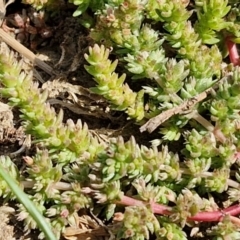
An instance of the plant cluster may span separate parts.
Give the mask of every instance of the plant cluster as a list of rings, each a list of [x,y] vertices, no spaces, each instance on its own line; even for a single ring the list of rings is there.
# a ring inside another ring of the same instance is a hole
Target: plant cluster
[[[119,239],[148,239],[153,236],[157,239],[186,239],[198,233],[204,222],[215,222],[207,230],[205,234],[220,239],[239,239],[240,223],[238,216],[240,212],[240,174],[239,170],[240,128],[239,102],[240,70],[237,65],[239,60],[236,44],[239,40],[239,15],[237,2],[224,0],[200,0],[196,1],[168,0],[112,0],[106,1],[82,0],[70,1],[79,7],[73,15],[85,18],[91,10],[95,14],[91,21],[90,35],[96,43],[85,55],[86,62],[85,69],[92,76],[96,84],[92,91],[103,96],[113,110],[124,111],[130,119],[135,119],[138,124],[142,125],[158,116],[163,118],[159,133],[159,139],[153,140],[153,147],[140,146],[132,136],[127,142],[121,137],[109,139],[108,144],[103,144],[91,134],[87,126],[79,120],[75,123],[70,119],[64,123],[62,109],[57,113],[46,101],[48,97],[47,91],[41,91],[37,83],[33,82],[31,74],[27,74],[22,71],[22,62],[18,61],[15,55],[2,44],[0,51],[0,92],[2,97],[8,99],[10,105],[18,108],[21,113],[22,124],[26,133],[32,136],[33,142],[38,148],[35,155],[23,157],[28,169],[24,173],[20,172],[12,160],[6,156],[0,157],[0,167],[6,170],[11,177],[28,195],[37,208],[50,224],[54,233],[58,238],[68,224],[73,224],[74,217],[80,209],[105,209],[103,218],[112,222],[112,227],[108,229]],[[39,227],[23,206],[19,205],[19,219],[25,221],[25,231]],[[0,183],[0,193],[2,197],[16,198],[3,178]],[[220,194],[225,194],[227,201],[223,204],[214,200]],[[173,141],[179,142],[179,150],[170,151]],[[122,75],[116,72],[124,68]],[[225,57],[229,54],[230,61]]]

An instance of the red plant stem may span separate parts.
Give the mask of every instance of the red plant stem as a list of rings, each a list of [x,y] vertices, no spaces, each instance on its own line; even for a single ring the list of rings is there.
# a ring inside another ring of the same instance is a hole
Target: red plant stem
[[[230,218],[231,222],[238,226],[239,228],[240,226],[240,219],[236,217],[232,216],[230,216]]]
[[[225,212],[229,212],[237,208],[238,208],[239,205],[236,204],[236,205],[231,206],[224,209]]]
[[[223,212],[232,216],[235,216],[240,214],[240,205],[238,204],[236,204],[236,205],[229,207],[223,210]]]
[[[240,203],[222,210],[209,212],[200,212],[193,216],[189,217],[188,216],[188,220],[194,221],[209,222],[220,222],[224,214],[228,214],[231,216],[235,216],[240,214]],[[151,203],[151,208],[152,206],[153,213],[158,214],[167,215],[171,215],[172,211],[172,208],[164,205],[155,203]],[[133,198],[127,196],[123,196],[120,201],[117,202],[117,203],[128,206],[144,206],[148,203],[146,203],[140,200],[137,200]]]
[[[159,214],[170,215],[171,213],[172,208],[168,207],[164,206],[166,205],[155,204],[157,203],[152,203],[153,212],[157,214]]]
[[[232,216],[239,215],[240,213],[240,205],[238,204],[235,205],[219,211],[205,212],[201,212],[197,214],[194,216],[188,218],[188,219],[196,221],[202,221],[209,222],[216,221],[220,221],[224,214],[228,214]]]
[[[128,206],[144,206],[148,203],[146,203],[140,200],[136,200],[136,199],[123,195],[125,196],[122,196],[121,200],[117,202],[117,203]],[[170,215],[171,213],[172,208],[161,204],[151,203],[151,205],[153,212],[159,214]]]
[[[226,44],[228,49],[230,61],[235,65],[233,66],[239,65],[239,55],[238,53],[236,44],[230,40],[230,37],[227,37],[226,40]]]
[[[188,217],[188,219],[194,221],[211,222],[220,221],[223,216],[224,212],[218,211],[214,211],[210,212],[200,212],[195,215],[191,217]]]

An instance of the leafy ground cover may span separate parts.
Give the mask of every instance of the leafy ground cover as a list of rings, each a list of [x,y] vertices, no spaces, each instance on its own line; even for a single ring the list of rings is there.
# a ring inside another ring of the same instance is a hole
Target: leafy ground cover
[[[0,192],[2,200],[0,211],[4,220],[0,228],[8,230],[8,238],[85,239],[218,239],[227,240],[240,238],[239,171],[239,131],[240,127],[239,102],[240,75],[238,49],[239,37],[239,5],[237,1],[215,0],[186,1],[180,0],[126,0],[34,1],[26,0],[6,3],[7,9],[2,11],[3,18],[0,33],[2,39],[0,49],[0,91],[1,95],[0,116]]]

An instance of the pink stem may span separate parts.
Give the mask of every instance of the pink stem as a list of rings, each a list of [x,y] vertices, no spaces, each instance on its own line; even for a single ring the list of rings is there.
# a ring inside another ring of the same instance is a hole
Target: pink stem
[[[238,226],[239,228],[240,226],[240,219],[236,217],[232,216],[230,216],[230,218],[231,222]]]
[[[240,214],[240,203],[222,210],[209,212],[200,212],[193,216],[189,217],[188,216],[188,220],[194,221],[209,222],[216,222],[221,221],[221,220],[224,215],[224,214],[228,214],[231,216],[235,216]],[[172,209],[173,208],[164,205],[155,203],[151,203],[152,211],[156,214],[171,215]],[[146,203],[140,200],[137,200],[133,198],[127,196],[123,196],[119,202],[116,203],[128,206],[144,206],[148,203]]]
[[[233,66],[239,65],[239,56],[236,44],[230,40],[230,37],[227,37],[226,40],[226,44],[228,49],[230,61],[235,65]]]
[[[117,201],[117,203],[128,206],[144,206],[148,203],[146,203],[140,200],[137,200],[135,199],[124,195],[118,203]],[[151,203],[151,206],[154,213],[159,214],[170,215],[171,213],[172,208],[161,204]]]
[[[222,210],[222,211],[203,212],[201,212],[192,217],[189,217],[188,219],[196,221],[210,222],[215,221],[220,221],[224,214],[228,214],[232,216],[239,215],[240,213],[240,205],[237,204],[237,205],[232,206]]]
[[[188,217],[188,219],[194,221],[211,222],[218,221],[216,222],[220,221],[223,216],[223,212],[219,211],[214,211],[210,212],[200,212],[195,215],[191,217]]]
[[[236,204],[236,205],[229,207],[223,210],[223,212],[232,216],[235,216],[240,214],[240,205],[238,204]]]

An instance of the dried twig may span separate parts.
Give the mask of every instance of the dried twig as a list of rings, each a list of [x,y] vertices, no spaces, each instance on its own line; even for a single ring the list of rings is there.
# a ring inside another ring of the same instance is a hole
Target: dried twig
[[[199,102],[205,99],[210,92],[214,90],[213,89],[217,88],[220,82],[222,82],[227,79],[232,74],[228,74],[228,75],[224,77],[216,83],[214,87],[209,88],[203,92],[189,99],[188,99],[178,106],[175,107],[171,109],[167,110],[152,118],[148,121],[142,126],[141,125],[140,131],[142,132],[147,130],[150,134],[152,132],[159,126],[171,117],[177,114],[183,113],[190,110]]]
[[[32,52],[12,37],[1,28],[0,29],[0,38],[3,38],[1,39],[15,50],[25,57],[29,59],[32,63],[36,65],[40,68],[46,72],[51,75],[53,74],[53,68],[44,62],[40,59]],[[1,25],[4,17],[5,17],[6,11],[7,6],[14,2],[16,0],[9,0],[6,4],[6,1],[4,0],[0,0],[0,19]]]
[[[12,37],[2,29],[0,29],[0,38],[15,50],[25,57],[29,59],[32,63],[36,65],[40,68],[46,72],[51,75],[54,73],[53,70],[53,68],[44,62],[40,59],[31,51],[25,47],[20,43]]]
[[[9,154],[10,157],[14,157],[22,153],[27,149],[30,149],[31,145],[31,136],[32,135],[28,134],[25,139],[21,147],[21,148],[16,151]]]
[[[178,114],[185,111],[189,110],[199,102],[206,98],[208,93],[211,91],[211,88],[210,88],[196,96],[185,101],[181,104],[180,105],[168,110],[167,110],[152,118],[140,128],[141,133],[142,132],[148,130],[149,133],[153,132],[154,130],[164,122],[174,115]]]

